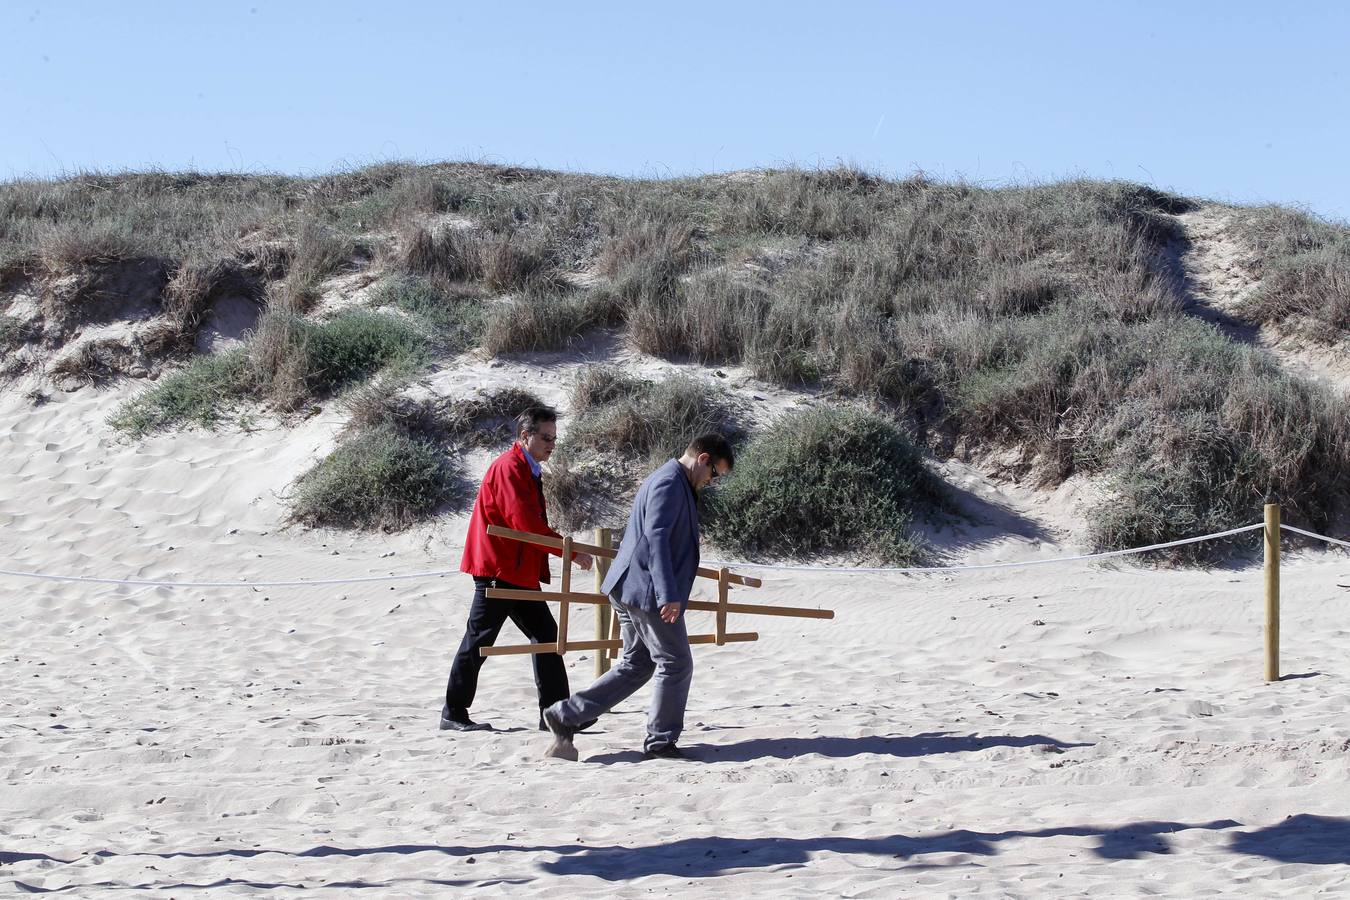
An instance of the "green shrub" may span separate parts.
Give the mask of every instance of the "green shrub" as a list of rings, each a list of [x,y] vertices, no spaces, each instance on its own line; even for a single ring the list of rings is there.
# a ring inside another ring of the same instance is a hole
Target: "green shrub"
[[[312,389],[318,395],[330,393],[347,385],[367,378],[376,371],[391,364],[411,364],[420,361],[424,353],[424,344],[420,336],[404,322],[390,316],[354,311],[321,323],[303,322],[301,340],[308,360]]]
[[[397,317],[366,311],[347,311],[328,321],[316,323],[285,311],[271,311],[265,314],[249,349],[260,392],[279,409],[291,411],[310,399],[327,396],[389,367],[410,372],[425,360],[426,339],[409,323]]]
[[[339,445],[332,453],[296,481],[291,515],[294,520],[311,526],[402,529],[427,516],[460,493],[458,472],[436,444],[409,436],[388,423],[363,432]]]
[[[229,406],[250,393],[251,388],[246,353],[240,349],[226,353],[198,357],[182,370],[163,377],[152,387],[121,406],[109,420],[113,427],[137,438],[162,429],[186,423],[211,428],[220,422]]]
[[[394,317],[361,311],[348,312],[325,323],[313,323],[290,313],[275,311],[266,313],[257,333],[243,349],[196,358],[185,369],[161,379],[154,387],[123,405],[109,420],[115,427],[135,437],[186,422],[210,428],[219,423],[223,411],[235,402],[268,400],[278,410],[291,411],[312,400],[324,397],[367,379],[381,369],[394,374],[413,372],[424,357],[424,340],[410,324]]]
[[[414,398],[403,395],[406,379],[393,374],[352,393],[345,401],[350,417],[339,448],[298,481],[292,516],[301,523],[360,527],[402,528],[433,513],[442,502],[468,499],[468,486],[453,460],[455,452],[474,446],[500,446],[514,437],[514,417],[526,407],[540,405],[536,396],[511,388],[449,402],[431,397]]]
[[[925,544],[908,529],[917,509],[943,503],[940,482],[925,469],[919,450],[901,430],[885,418],[850,407],[819,407],[787,415],[762,432],[739,454],[733,475],[710,491],[706,527],[713,540],[730,551],[751,558],[788,558],[830,553],[860,553],[886,564],[907,565],[920,561]]]

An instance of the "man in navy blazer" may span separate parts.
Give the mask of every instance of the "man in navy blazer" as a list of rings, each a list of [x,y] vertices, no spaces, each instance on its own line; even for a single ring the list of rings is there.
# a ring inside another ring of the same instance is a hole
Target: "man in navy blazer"
[[[542,716],[555,738],[545,755],[572,760],[579,758],[571,737],[586,723],[611,710],[655,676],[655,688],[648,715],[644,754],[649,758],[682,758],[676,744],[681,733],[693,666],[683,617],[699,564],[699,514],[695,495],[715,479],[730,472],[735,462],[731,446],[723,435],[710,434],[697,437],[679,458],[668,461],[645,480],[638,491],[618,553],[602,586],[620,623],[624,652],[617,665],[590,686],[546,708]]]

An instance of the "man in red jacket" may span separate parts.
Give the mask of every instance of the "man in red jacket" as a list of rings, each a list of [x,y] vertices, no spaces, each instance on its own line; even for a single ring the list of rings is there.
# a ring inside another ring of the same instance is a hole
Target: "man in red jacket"
[[[491,727],[471,721],[468,714],[476,692],[479,671],[484,661],[478,650],[493,645],[505,621],[509,618],[532,643],[551,643],[557,641],[557,623],[545,601],[488,599],[485,592],[490,588],[537,590],[550,580],[548,554],[562,555],[559,551],[488,535],[488,524],[560,538],[548,525],[540,465],[551,456],[557,439],[557,413],[549,407],[531,407],[517,417],[518,441],[488,467],[472,511],[461,570],[474,577],[475,591],[463,639],[452,665],[440,722],[441,730],[472,731]],[[562,657],[556,654],[536,654],[532,656],[540,710],[571,694]],[[592,559],[588,554],[576,553],[574,559],[585,570],[591,569]]]

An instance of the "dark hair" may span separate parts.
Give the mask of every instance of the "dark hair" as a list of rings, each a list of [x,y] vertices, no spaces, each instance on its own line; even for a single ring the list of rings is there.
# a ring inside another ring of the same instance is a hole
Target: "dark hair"
[[[705,453],[709,454],[711,462],[724,461],[729,469],[734,468],[734,455],[731,445],[725,436],[715,433],[708,433],[695,438],[689,445],[686,452],[695,456]]]
[[[526,409],[519,414],[516,419],[517,427],[517,434],[524,432],[528,434],[533,434],[537,432],[541,424],[550,423],[556,423],[558,417],[557,413],[553,408],[545,406],[534,406]]]

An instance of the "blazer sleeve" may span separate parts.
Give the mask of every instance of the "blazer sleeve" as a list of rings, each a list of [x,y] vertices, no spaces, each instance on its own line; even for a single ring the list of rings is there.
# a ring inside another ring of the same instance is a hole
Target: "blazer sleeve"
[[[673,539],[678,525],[679,513],[686,501],[680,492],[688,489],[671,477],[654,483],[645,503],[644,514],[649,557],[648,561],[657,607],[674,602],[682,605],[688,601],[687,595],[682,597],[675,575]]]

